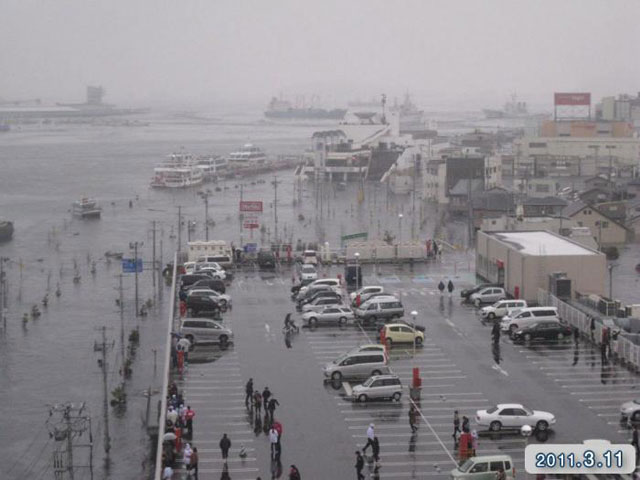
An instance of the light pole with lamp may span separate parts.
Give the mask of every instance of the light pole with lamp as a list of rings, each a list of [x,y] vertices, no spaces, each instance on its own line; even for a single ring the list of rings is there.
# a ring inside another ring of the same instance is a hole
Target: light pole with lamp
[[[359,252],[355,252],[354,254],[356,270],[355,275],[356,273],[356,291],[360,288],[360,284],[359,280],[360,275],[359,274],[359,259],[360,255]]]
[[[416,345],[415,337],[416,329],[416,320],[418,312],[416,310],[412,310],[410,314],[411,314],[413,326],[414,333],[413,350],[414,365],[415,365]]]
[[[419,375],[419,369],[416,365],[416,320],[418,312],[414,310],[411,314],[413,326],[413,332],[414,336],[413,345],[413,365],[414,365],[412,370],[413,374],[412,384],[410,390],[410,398],[414,401],[420,401],[420,391],[421,383]]]
[[[398,244],[400,244],[402,240],[402,221],[403,215],[404,214],[400,213],[398,215],[398,226],[399,224],[398,232],[399,230]]]

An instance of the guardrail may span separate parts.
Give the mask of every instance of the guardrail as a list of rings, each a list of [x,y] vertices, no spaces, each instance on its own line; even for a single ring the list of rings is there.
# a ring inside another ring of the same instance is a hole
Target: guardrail
[[[177,251],[174,255],[172,278],[171,293],[169,308],[169,314],[165,346],[163,374],[163,381],[161,393],[160,409],[158,421],[158,436],[156,448],[156,456],[154,480],[161,480],[162,474],[162,459],[164,430],[166,423],[167,401],[167,396],[169,385],[169,377],[171,362],[171,334],[174,328],[175,315],[177,271]]]
[[[601,322],[594,322],[594,330],[591,330],[591,317],[587,314],[575,307],[559,299],[547,291],[539,288],[537,298],[539,305],[546,305],[556,307],[561,318],[574,327],[578,328],[581,334],[591,339],[594,344],[599,344],[602,337],[602,330],[604,326]],[[621,333],[616,340],[611,339],[611,355],[629,368],[640,372],[640,346],[625,337],[625,333]]]

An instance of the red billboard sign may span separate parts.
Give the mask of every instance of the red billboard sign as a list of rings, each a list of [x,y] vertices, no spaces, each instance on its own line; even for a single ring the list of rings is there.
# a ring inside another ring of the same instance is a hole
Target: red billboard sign
[[[554,106],[591,106],[591,93],[554,93]]]
[[[240,212],[244,212],[263,213],[263,201],[240,201]]]

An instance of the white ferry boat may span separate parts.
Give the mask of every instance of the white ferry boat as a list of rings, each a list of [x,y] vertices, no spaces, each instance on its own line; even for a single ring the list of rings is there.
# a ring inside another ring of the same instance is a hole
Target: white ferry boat
[[[235,168],[242,167],[250,167],[262,165],[266,163],[267,157],[265,153],[260,148],[250,144],[246,144],[237,151],[230,153],[228,159],[229,163],[229,167]]]
[[[86,218],[100,218],[102,209],[98,205],[96,200],[91,198],[85,197],[81,199],[76,201],[72,204],[72,214],[77,217],[85,219]]]
[[[164,163],[154,168],[154,177],[151,182],[151,187],[162,188],[184,188],[201,184],[204,179],[204,175],[203,170],[199,167],[194,158],[191,154],[183,153],[175,153],[168,156]]]
[[[197,163],[199,168],[203,171],[204,181],[210,181],[215,180],[218,176],[223,175],[226,171],[229,163],[227,158],[221,156],[217,156],[213,155],[213,156],[199,158]]]

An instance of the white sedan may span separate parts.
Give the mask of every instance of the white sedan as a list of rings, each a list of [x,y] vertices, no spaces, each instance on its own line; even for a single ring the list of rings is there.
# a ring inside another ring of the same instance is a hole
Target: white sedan
[[[216,291],[211,289],[201,288],[194,288],[188,291],[188,296],[205,296],[213,298],[221,306],[231,306],[231,296],[226,294],[222,294]]]
[[[519,428],[526,425],[541,431],[546,430],[556,422],[554,415],[548,412],[532,410],[521,404],[499,404],[486,410],[478,410],[476,413],[476,423],[480,426],[486,426],[492,431],[499,431],[504,428]]]
[[[623,418],[627,418],[635,417],[637,412],[640,412],[640,399],[633,399],[635,400],[628,401],[622,404],[620,408],[620,413]],[[637,418],[633,418],[634,421]]]
[[[302,316],[303,322],[311,326],[315,326],[320,323],[334,323],[336,322],[342,325],[346,324],[349,319],[353,319],[354,315],[351,309],[345,306],[338,305],[324,307],[324,308],[318,312],[310,311],[305,312]]]
[[[303,264],[300,273],[300,277],[302,281],[312,281],[317,279],[318,277],[317,271],[315,266],[311,264]]]

